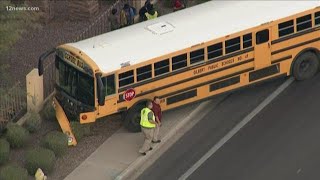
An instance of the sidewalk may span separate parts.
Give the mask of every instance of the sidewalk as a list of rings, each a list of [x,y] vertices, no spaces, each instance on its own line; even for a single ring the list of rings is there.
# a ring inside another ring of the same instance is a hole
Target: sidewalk
[[[81,164],[72,172],[64,180],[86,180],[90,179],[99,180],[109,180],[114,179],[125,170],[141,156],[138,152],[138,150],[142,145],[144,139],[142,133],[131,133],[123,128],[120,129],[106,141]],[[178,123],[184,119],[199,106],[199,103],[190,105],[171,111],[164,113],[163,121],[162,126],[160,133],[161,138],[168,133],[177,126]],[[154,149],[155,152],[158,149]]]

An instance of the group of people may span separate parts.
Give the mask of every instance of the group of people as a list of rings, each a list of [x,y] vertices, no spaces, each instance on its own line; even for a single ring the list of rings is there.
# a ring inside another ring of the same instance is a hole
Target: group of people
[[[160,98],[156,96],[153,101],[147,101],[146,103],[146,107],[141,110],[141,119],[140,121],[141,129],[144,135],[145,139],[142,147],[140,148],[139,153],[144,156],[148,151],[152,150],[152,143],[160,143],[161,141],[159,138],[159,133],[161,125],[162,113],[161,107],[160,104]]]
[[[135,23],[135,17],[137,14],[136,9],[128,4],[125,4],[123,8],[121,10],[119,14],[118,11],[115,7],[111,10],[111,14],[109,17],[109,21],[111,30],[114,30],[131,25]],[[149,1],[151,0],[146,0],[145,4],[144,5],[139,11],[139,22],[144,21],[156,18],[158,17],[158,13],[154,8],[153,4]]]

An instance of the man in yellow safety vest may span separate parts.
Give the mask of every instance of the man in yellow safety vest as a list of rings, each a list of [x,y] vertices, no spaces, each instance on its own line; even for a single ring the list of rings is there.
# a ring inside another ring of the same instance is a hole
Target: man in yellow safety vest
[[[148,4],[147,7],[147,12],[145,14],[145,18],[146,16],[147,20],[154,19],[158,17],[158,12],[154,10],[153,4]]]
[[[152,150],[151,144],[152,142],[154,130],[156,126],[155,118],[154,114],[151,109],[152,109],[152,105],[153,106],[151,101],[149,101],[146,103],[146,107],[141,110],[141,118],[140,123],[142,131],[145,137],[145,140],[143,145],[139,151],[142,155],[146,155],[146,152],[150,150]]]

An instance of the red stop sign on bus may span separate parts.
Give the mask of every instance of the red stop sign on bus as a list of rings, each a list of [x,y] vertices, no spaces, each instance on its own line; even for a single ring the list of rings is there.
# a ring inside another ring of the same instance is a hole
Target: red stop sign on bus
[[[136,95],[135,90],[131,88],[131,89],[126,90],[124,94],[123,95],[123,99],[127,101],[131,101],[135,96]]]

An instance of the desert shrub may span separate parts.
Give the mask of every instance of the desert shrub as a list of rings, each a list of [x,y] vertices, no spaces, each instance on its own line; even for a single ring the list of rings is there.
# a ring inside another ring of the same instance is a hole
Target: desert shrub
[[[10,165],[3,167],[0,172],[0,180],[28,180],[28,173],[26,169],[15,165]]]
[[[11,147],[16,148],[23,147],[26,143],[29,137],[29,132],[24,128],[16,124],[10,124],[9,126],[8,124],[6,131],[5,136],[7,140],[10,144]]]
[[[46,174],[50,173],[53,169],[55,161],[56,160],[55,155],[53,151],[48,149],[38,147],[34,149],[27,151],[26,156],[26,168],[28,171],[30,175],[34,175],[37,169],[40,168],[42,169],[45,174]]]
[[[24,124],[24,127],[31,133],[33,133],[39,130],[41,126],[41,120],[38,114],[34,113],[33,112],[29,118],[28,118]]]
[[[80,124],[80,122],[74,121],[73,121],[70,123],[72,131],[75,137],[78,142],[85,136],[86,136],[90,135],[91,131],[90,129],[90,125],[88,124]]]
[[[0,139],[0,165],[5,163],[7,162],[9,158],[10,148],[10,144],[4,139]]]
[[[54,120],[56,119],[55,114],[55,110],[53,106],[52,105],[52,101],[51,99],[47,101],[48,102],[44,104],[43,108],[40,112],[40,115],[43,119],[48,120]]]
[[[44,147],[53,151],[57,157],[61,157],[67,151],[68,145],[68,136],[63,133],[58,131],[55,131],[48,133],[45,137],[42,143],[43,147]]]
[[[89,136],[91,133],[91,125],[89,124],[81,124],[82,129],[84,133],[84,136]]]

